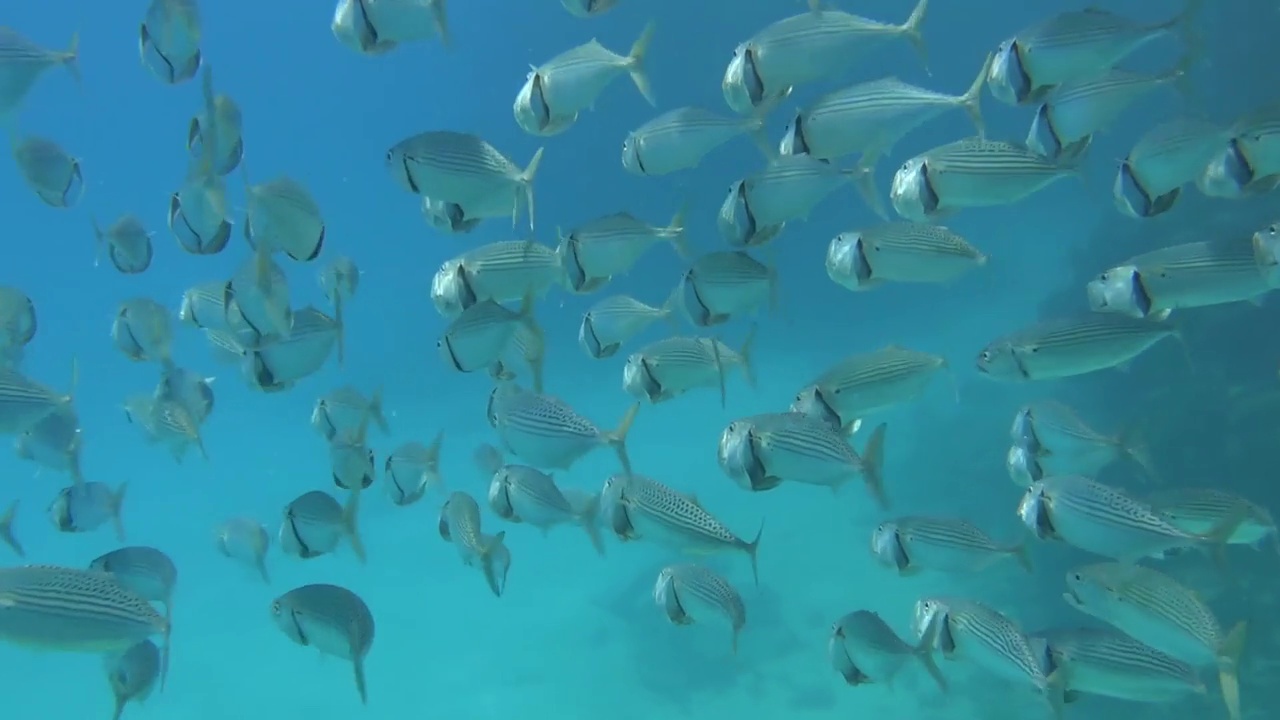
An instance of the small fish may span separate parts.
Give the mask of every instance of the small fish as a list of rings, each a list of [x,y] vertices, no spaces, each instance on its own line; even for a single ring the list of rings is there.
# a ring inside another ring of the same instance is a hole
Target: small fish
[[[265,560],[271,541],[268,529],[256,520],[245,517],[235,517],[224,522],[216,529],[216,545],[219,552],[223,555],[255,569],[264,581],[269,584],[270,580]]]
[[[222,178],[211,171],[205,172],[195,163],[181,187],[171,195],[168,209],[167,224],[179,244],[186,252],[197,255],[215,255],[225,249],[231,237],[232,225],[226,187]]]
[[[246,177],[246,200],[247,206],[244,228],[245,238],[260,256],[281,252],[297,262],[309,262],[315,260],[323,249],[326,233],[326,224],[317,202],[304,185],[290,177],[283,176],[255,185],[249,185]],[[258,257],[258,263],[265,265],[265,257]],[[259,270],[260,283],[263,270]]]
[[[142,62],[158,79],[167,84],[176,84],[192,79],[201,66],[202,58],[200,46],[202,39],[202,24],[196,0],[152,0],[140,27],[139,50]]]
[[[663,113],[630,132],[623,142],[621,161],[625,170],[636,175],[655,177],[697,167],[709,153],[739,136],[748,134],[766,153],[766,157],[772,156],[767,139],[763,136],[764,118],[760,116],[745,118],[725,117],[698,107],[686,106]]]
[[[463,204],[482,200],[488,196],[515,191],[521,193],[530,217],[530,230],[534,225],[533,181],[542,158],[542,148],[538,150],[524,170],[520,170],[508,158],[487,142],[474,135],[449,131],[430,131],[409,137],[387,150],[385,164],[398,184],[410,192],[438,200]],[[514,227],[520,208],[517,203],[512,219]]]
[[[1013,558],[1028,572],[1034,571],[1025,544],[999,545],[984,532],[970,523],[961,519],[920,517],[901,518],[880,524],[873,532],[871,538],[871,551],[881,563],[905,576],[924,570],[963,573],[977,572],[1006,558]]]
[[[472,232],[485,218],[479,217],[459,203],[440,201],[424,196],[421,203],[422,213],[429,224],[438,231],[453,234],[464,234]]]
[[[1267,509],[1237,494],[1216,488],[1205,487],[1160,490],[1145,497],[1145,501],[1161,518],[1185,532],[1198,535],[1207,535],[1242,517],[1226,542],[1230,544],[1248,545],[1258,549],[1266,541],[1280,553],[1280,539],[1275,521]]]
[[[541,298],[551,287],[563,283],[564,277],[561,257],[554,249],[530,240],[496,242],[481,246],[443,264],[432,279],[432,300],[441,315],[451,318],[455,317],[467,308],[483,300],[492,300],[499,303],[521,301],[527,297]]]
[[[1174,310],[1247,301],[1256,302],[1273,288],[1272,269],[1280,263],[1265,241],[1258,241],[1262,234],[1253,237],[1185,243],[1142,254],[1104,272],[1086,285],[1086,293],[1092,311],[1125,314],[1132,318],[1163,320]]]
[[[22,104],[30,91],[46,71],[59,66],[66,67],[76,82],[80,82],[79,64],[79,35],[74,34],[66,51],[55,51],[39,46],[9,27],[0,27],[0,117],[12,117]]]
[[[125,708],[129,702],[141,703],[149,698],[157,681],[161,676],[161,667],[163,660],[161,651],[150,639],[139,642],[118,655],[109,655],[104,659],[106,675],[114,697],[115,707],[112,720],[121,720]]]
[[[197,426],[203,423],[212,413],[215,403],[215,399],[212,387],[215,378],[207,377],[174,365],[169,365],[163,368],[161,378],[153,395],[153,400],[158,403],[173,403],[183,408]]]
[[[1043,400],[1024,405],[1016,413],[1009,433],[1016,445],[1026,449],[1051,475],[1074,474],[1089,476],[1122,459],[1128,459],[1140,466],[1149,477],[1155,477],[1155,465],[1147,449],[1132,431],[1113,436],[1103,435],[1088,425],[1069,405],[1053,400]]]
[[[652,226],[625,212],[602,216],[580,226],[561,236],[557,252],[561,259],[569,289],[575,292],[588,293],[597,290],[615,276],[627,273],[650,248],[660,243],[669,243],[683,259],[689,257],[683,209],[675,215],[667,227]]]
[[[393,503],[398,506],[408,506],[419,501],[430,487],[443,487],[439,469],[439,461],[443,436],[441,430],[430,445],[423,445],[417,442],[408,442],[395,449],[387,458],[384,465],[384,482]]]
[[[377,27],[373,24],[367,0],[338,0],[331,23],[331,31],[339,42],[357,52],[369,55],[379,55],[389,52],[397,47],[397,43],[381,39]]]
[[[50,414],[75,405],[73,395],[59,393],[27,377],[15,369],[0,366],[0,433],[14,435],[22,433],[30,429]],[[78,373],[73,362],[72,384],[74,388]]]
[[[347,503],[343,506],[329,494],[321,491],[310,491],[299,496],[285,507],[282,522],[278,533],[281,549],[287,554],[304,559],[309,559],[333,552],[344,537],[349,541],[358,559],[363,563],[366,558],[364,546],[359,532],[358,519],[360,491],[349,492]]]
[[[913,658],[919,661],[941,691],[946,692],[949,685],[934,660],[933,653],[935,638],[930,634],[925,634],[916,646],[908,645],[877,613],[866,610],[858,610],[844,615],[833,625],[828,644],[828,657],[833,667],[851,687],[873,683],[891,684],[908,660]]]
[[[379,389],[367,396],[351,385],[344,385],[317,399],[310,420],[312,426],[328,441],[332,441],[338,436],[357,433],[363,427],[373,422],[385,435],[390,433],[389,424],[384,414],[382,402],[382,391]]]
[[[243,328],[260,338],[272,336],[288,338],[292,326],[290,298],[290,291],[286,274],[275,262],[268,258],[250,257],[225,285],[224,305],[226,309],[228,327],[235,331]]]
[[[680,564],[665,566],[659,574],[652,592],[654,600],[670,622],[676,625],[688,625],[709,617],[721,616],[728,621],[732,629],[732,651],[737,654],[739,634],[747,622],[745,606],[741,596],[729,581],[717,573],[701,565]]]
[[[224,176],[232,172],[240,165],[244,152],[241,111],[235,101],[225,95],[217,95],[214,99],[214,111],[217,117],[211,122],[209,117],[203,113],[194,116],[190,121],[187,140],[187,149],[193,159],[199,160],[206,152],[205,143],[211,140],[208,152],[212,155],[214,162],[213,169],[218,174]]]
[[[1123,366],[1166,337],[1180,337],[1176,327],[1147,320],[1140,320],[1113,314],[1090,313],[1042,321],[994,341],[978,354],[976,366],[980,372],[992,378],[1009,381],[1025,381],[1063,378]]]
[[[14,442],[15,454],[21,459],[30,461],[48,469],[68,473],[76,484],[84,482],[81,466],[81,455],[83,443],[83,436],[78,417],[73,406],[66,405],[45,416],[17,437]]]
[[[1148,218],[1163,214],[1173,207],[1185,185],[1195,183],[1218,152],[1229,143],[1225,130],[1218,125],[1197,119],[1182,118],[1160,124],[1149,130],[1139,139],[1120,164],[1113,185],[1113,199],[1120,212],[1135,218]]]
[[[14,533],[13,526],[19,502],[18,500],[14,500],[0,517],[0,541],[9,547],[14,553],[20,557],[25,557],[25,552],[22,545]]]
[[[353,260],[344,256],[334,259],[319,272],[318,279],[319,285],[326,298],[333,306],[336,317],[342,318],[344,303],[355,296],[359,287],[361,272]]]
[[[335,486],[344,490],[357,491],[368,489],[375,482],[376,468],[376,460],[374,452],[365,442],[366,428],[362,427],[353,432],[345,432],[334,436],[329,443],[331,474]]]
[[[155,362],[166,363],[171,360],[173,336],[169,309],[157,302],[146,298],[132,298],[121,303],[117,310],[111,330],[111,336],[118,349],[129,359],[138,362]]]
[[[128,483],[123,481],[114,489],[101,482],[84,482],[61,489],[49,506],[47,512],[54,526],[61,533],[83,533],[95,531],[109,522],[114,526],[116,539],[122,543],[125,539],[125,532],[121,516],[122,507]]]
[[[595,303],[584,315],[579,329],[579,344],[589,356],[596,360],[614,356],[622,346],[660,320],[673,324],[678,322],[678,311],[683,298],[682,287],[678,287],[661,307],[650,306],[626,295],[611,296]]]
[[[696,498],[678,491],[645,475],[612,475],[606,482],[601,497],[613,533],[623,541],[646,539],[692,553],[735,551],[746,553],[751,563],[753,577],[758,586],[757,552],[763,529],[763,522],[752,541],[747,541],[736,535],[721,521],[705,509]]]
[[[566,51],[538,66],[534,66],[517,96],[513,110],[518,126],[532,135],[545,135],[563,131],[582,111],[593,107],[599,95],[622,73],[629,73],[638,90],[650,104],[656,104],[644,65],[655,26],[650,22],[625,57],[607,49],[595,39]]]
[[[438,37],[447,48],[452,44],[447,17],[445,0],[339,0],[331,26],[336,38],[345,45],[362,54],[375,55],[384,54],[403,44],[430,40]]]
[[[1106,628],[1073,628],[1039,634],[1035,639],[1044,643],[1046,661],[1053,670],[1066,673],[1068,693],[1084,693],[1144,702],[1171,702],[1192,695],[1204,695],[1207,691],[1195,668],[1186,663],[1135,640],[1122,632]]]
[[[280,391],[291,387],[298,381],[319,372],[337,347],[340,356],[344,345],[344,329],[341,323],[311,305],[293,312],[289,338],[273,338],[251,350],[239,346],[234,339],[216,332],[205,331],[213,344],[236,356],[239,360],[243,374],[253,387],[268,392]]]
[[[1280,185],[1280,104],[1270,103],[1245,114],[1228,128],[1207,165],[1200,171],[1196,180],[1197,188],[1208,197],[1227,199],[1242,199],[1268,193]]]
[[[162,603],[165,607],[167,623],[172,617],[172,598],[177,579],[178,571],[171,558],[160,550],[147,546],[132,546],[118,549],[97,557],[89,563],[89,569],[110,573],[125,587],[148,601]]]
[[[77,204],[84,191],[84,182],[79,159],[72,157],[62,147],[52,140],[35,136],[29,136],[19,141],[14,137],[12,151],[14,159],[24,180],[42,201],[54,208],[69,208]],[[0,43],[4,37],[0,35]]]
[[[33,340],[38,330],[38,321],[34,303],[26,293],[14,287],[0,286],[0,346],[9,348],[25,346]]]
[[[320,653],[352,661],[356,686],[363,704],[367,704],[368,697],[365,678],[364,661],[374,641],[375,625],[373,615],[364,601],[352,591],[339,586],[324,584],[312,584],[296,588],[276,598],[271,605],[272,618],[283,633],[298,645],[314,647]]]
[[[561,0],[561,4],[568,12],[576,17],[585,18],[596,17],[617,6],[620,0]]]
[[[463,373],[487,370],[499,377],[506,375],[504,359],[508,357],[513,349],[520,349],[530,367],[535,392],[541,391],[545,345],[543,332],[533,315],[533,297],[526,297],[518,311],[513,311],[491,300],[480,301],[467,308],[451,321],[437,341],[438,354],[446,366]]]
[[[962,209],[1010,205],[1030,196],[1057,180],[1069,176],[1080,176],[1080,166],[1072,161],[1047,159],[1022,144],[971,137],[933,148],[910,159],[900,167],[893,178],[890,196],[894,209],[904,219],[920,222],[929,222]]]
[[[479,505],[473,497],[463,491],[454,491],[442,507],[438,524],[438,531],[442,539],[453,544],[464,564],[479,569],[484,575],[491,591],[497,598],[503,595],[511,562],[511,552],[504,543],[505,532],[489,535],[482,532]]]
[[[700,328],[727,323],[733,316],[751,313],[766,305],[776,308],[778,276],[774,268],[759,261],[743,250],[711,252],[698,258],[686,272],[681,283],[686,309],[692,323]]]
[[[158,400],[152,398],[139,398],[127,406],[126,413],[131,422],[138,422],[146,433],[148,441],[165,445],[176,462],[182,463],[188,450],[194,446],[204,460],[208,461],[208,455],[200,432],[199,421],[185,405],[170,400]]]
[[[194,327],[218,331],[227,329],[225,301],[225,281],[213,281],[196,285],[183,292],[179,312],[179,321]]]
[[[154,254],[150,233],[136,216],[125,215],[103,230],[94,219],[93,227],[99,248],[104,248],[113,266],[123,274],[132,275],[144,272],[150,267]]]
[[[1146,567],[1113,563],[1102,563],[1078,568],[1066,574],[1068,588],[1063,598],[1075,609],[1112,625],[1135,640],[1196,667],[1217,667],[1222,695],[1231,720],[1241,720],[1243,716],[1240,702],[1239,669],[1246,633],[1246,622],[1240,622],[1227,633],[1212,611],[1195,593],[1164,574]]]
[[[893,345],[880,349],[847,357],[834,365],[796,395],[789,410],[817,418],[849,433],[863,417],[919,398],[936,374],[949,368],[944,357]]]
[[[676,398],[698,388],[719,387],[722,408],[726,401],[726,376],[729,369],[740,368],[749,386],[755,387],[755,373],[752,360],[755,333],[753,328],[737,352],[717,339],[697,337],[672,337],[651,344],[629,356],[623,371],[623,390],[637,399],[655,404]]]
[[[921,30],[929,0],[920,0],[908,18],[899,26],[857,16],[840,10],[824,9],[820,0],[810,0],[808,11],[774,22],[738,46],[722,80],[722,92],[728,105],[739,114],[747,115],[771,109],[788,96],[792,87],[826,79],[844,72],[872,50],[894,39],[902,38],[910,42],[924,60],[925,47]]]
[[[534,468],[521,465],[504,465],[493,474],[488,489],[488,504],[498,517],[511,522],[528,524],[539,529],[545,534],[554,526],[573,523],[580,526],[586,531],[593,546],[600,555],[605,554],[597,526],[598,502],[576,507],[564,496],[553,477]]]
[[[608,446],[614,449],[624,470],[629,473],[631,465],[626,448],[626,438],[640,406],[637,402],[626,412],[615,431],[603,431],[560,399],[528,390],[513,384],[502,384],[490,393],[486,413],[489,423],[498,433],[508,451],[536,467],[567,470],[580,458],[597,447]]]
[[[987,256],[972,246],[963,238],[945,227],[929,223],[889,222],[863,230],[843,233],[832,239],[827,249],[826,266],[828,277],[839,285],[853,291],[870,289],[892,282],[927,283],[947,283],[987,262]]]

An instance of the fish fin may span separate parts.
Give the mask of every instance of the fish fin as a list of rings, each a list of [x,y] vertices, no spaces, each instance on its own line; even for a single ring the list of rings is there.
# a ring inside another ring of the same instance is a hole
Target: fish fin
[[[759,587],[758,568],[758,550],[765,522],[764,519],[762,519],[755,538],[744,546],[749,557],[753,574],[753,579],[756,586]]]
[[[1030,574],[1034,574],[1034,567],[1031,559],[1029,545],[1024,542],[1013,547],[1010,551],[1010,553],[1024,570]]]
[[[721,343],[718,339],[714,337],[710,339],[713,358],[717,375],[722,408],[725,408],[727,403],[727,397],[724,364],[719,349]]]
[[[921,30],[928,6],[929,0],[919,0],[911,14],[900,28],[901,33],[912,46],[920,57],[926,71],[930,76],[927,48]]]
[[[626,438],[640,408],[640,403],[636,402],[625,413],[616,430],[605,434],[604,438],[616,451],[626,476],[632,475],[632,469],[626,446]]]
[[[1049,704],[1054,720],[1061,720],[1064,716],[1064,706],[1067,702],[1067,678],[1064,670],[1060,668],[1050,673],[1046,680],[1044,692],[1046,699]]]
[[[985,85],[987,76],[995,57],[994,53],[989,53],[986,58],[977,76],[969,88],[959,99],[959,104],[968,115],[976,130],[979,138],[986,138],[985,122],[982,115],[981,106],[982,91]]]
[[[21,544],[17,539],[13,531],[13,524],[19,504],[19,500],[14,500],[0,518],[0,541],[7,545],[20,557],[25,557],[25,552]]]
[[[688,243],[686,217],[690,202],[686,201],[681,206],[671,220],[667,230],[670,235],[670,242],[681,259],[689,260],[692,256]]]
[[[589,498],[579,514],[578,521],[587,534],[592,546],[601,557],[605,556],[606,552],[597,522],[600,506],[600,495],[594,495]]]
[[[501,597],[503,586],[495,573],[495,568],[492,561],[496,550],[504,545],[505,531],[500,531],[492,537],[482,553],[482,567],[486,580],[495,596]]]
[[[335,322],[339,328],[341,328],[344,314],[343,297],[340,292],[335,294],[334,304]],[[339,332],[336,341],[337,359],[340,368],[343,367],[345,360],[345,341],[343,332]]]
[[[846,171],[851,177],[856,191],[869,208],[882,220],[888,221],[889,217],[883,202],[877,191],[875,183],[874,165],[875,157],[865,153],[858,166]]]
[[[526,349],[533,349],[525,354],[525,358],[529,365],[532,377],[533,392],[542,393],[544,381],[545,335],[534,315],[536,296],[531,292],[524,296],[519,312],[520,322],[530,335],[529,340],[525,343]]]
[[[446,11],[446,0],[428,0],[427,4],[431,12],[433,24],[441,40],[441,44],[446,48],[452,48],[452,39]]]
[[[122,518],[122,508],[128,486],[128,481],[123,481],[115,491],[109,494],[108,503],[108,511],[114,526],[118,542],[124,543],[126,536]]]
[[[1240,703],[1240,695],[1238,671],[1246,637],[1247,623],[1242,621],[1233,627],[1218,650],[1218,663],[1221,691],[1231,720],[1238,720],[1242,718]]]
[[[99,267],[101,258],[104,248],[108,247],[108,241],[96,218],[91,214],[90,219],[95,235],[95,252],[94,267]]]
[[[354,487],[349,492],[349,498],[343,508],[342,521],[342,527],[349,540],[358,560],[363,564],[367,562],[366,550],[360,534],[358,519],[360,504],[360,495],[363,488],[362,483],[353,483]]]
[[[383,396],[382,389],[378,388],[372,394],[369,405],[369,413],[370,417],[383,434],[390,434],[389,424],[385,416],[383,408]]]
[[[864,476],[866,485],[882,508],[889,509],[889,502],[884,490],[883,479],[884,443],[887,427],[887,423],[881,423],[874,430],[862,454]]]
[[[853,438],[861,427],[863,423],[862,418],[855,418],[841,426],[841,433],[847,438]]]
[[[64,52],[62,63],[67,69],[72,76],[77,85],[83,85],[82,77],[79,65],[79,51],[80,39],[79,30],[73,33],[68,47]]]
[[[255,566],[264,582],[267,584],[271,583],[269,572],[266,563],[266,554],[264,552],[258,554],[255,558]]]
[[[945,677],[936,663],[934,656],[934,649],[940,624],[934,621],[926,628],[917,644],[913,650],[913,654],[919,661],[941,691],[945,693],[949,691],[949,685]]]
[[[680,325],[680,311],[683,306],[683,285],[678,283],[668,296],[660,309],[663,319],[673,326],[673,329],[679,329]]]
[[[351,653],[355,683],[363,705],[367,705],[368,701],[367,687],[363,659],[360,655],[356,646],[356,642],[353,630],[353,636],[351,640]]]
[[[542,159],[545,147],[539,147],[524,170],[518,175],[518,183],[524,189],[525,201],[529,215],[530,230],[534,230],[535,218],[535,211],[533,187],[533,182]],[[516,224],[519,212],[519,203],[515,203],[512,218],[514,228]]]
[[[1145,443],[1142,439],[1141,425],[1134,425],[1120,433],[1116,441],[1117,446],[1123,454],[1137,464],[1143,471],[1145,477],[1149,480],[1155,481],[1158,477],[1153,459]]]
[[[1189,68],[1193,66],[1203,58],[1205,53],[1205,40],[1201,27],[1197,21],[1205,4],[1203,0],[1187,0],[1186,4],[1181,12],[1163,25],[1178,34],[1186,47],[1184,58],[1179,62],[1180,67]]]
[[[647,53],[656,25],[651,21],[646,26],[639,37],[632,46],[627,59],[627,69],[640,94],[653,106],[657,105],[647,73],[644,66]]]

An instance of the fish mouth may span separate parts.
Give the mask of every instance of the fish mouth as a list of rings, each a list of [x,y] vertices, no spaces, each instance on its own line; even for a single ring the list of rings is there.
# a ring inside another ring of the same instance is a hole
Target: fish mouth
[[[1066,591],[1063,594],[1063,598],[1069,603],[1074,606],[1079,607],[1085,605],[1083,600],[1075,589],[1068,587]]]

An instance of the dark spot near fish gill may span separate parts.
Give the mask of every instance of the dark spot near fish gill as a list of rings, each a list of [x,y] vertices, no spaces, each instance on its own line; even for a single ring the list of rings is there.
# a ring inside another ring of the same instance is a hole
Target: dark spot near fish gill
[[[292,513],[288,513],[287,518],[290,533],[298,544],[299,548],[299,556],[303,559],[310,559],[319,556],[321,553],[314,552],[305,541],[297,526],[296,521]]]
[[[647,359],[642,358],[640,362],[642,373],[642,382],[645,394],[651,403],[656,403],[663,399],[664,390],[661,384],[654,375],[652,367]]]
[[[928,160],[921,162],[920,171],[922,182],[921,189],[923,193],[921,200],[923,205],[923,209],[926,214],[932,214],[938,211],[940,201],[929,175],[929,167]]]
[[[309,638],[305,632],[296,612],[297,611],[290,611],[290,619],[293,625],[297,641],[304,646],[309,646],[310,644]]]
[[[765,90],[764,83],[756,68],[756,59],[754,49],[748,46],[744,51],[743,66],[743,81],[748,93],[750,102],[754,106],[759,106],[765,99]]]
[[[421,195],[422,193],[419,187],[414,179],[409,166],[409,159],[406,154],[401,160],[402,170],[407,184],[412,191],[416,194]]]
[[[571,239],[566,242],[568,252],[564,257],[564,269],[572,288],[576,292],[582,292],[589,279],[585,269],[580,261],[578,243]]]

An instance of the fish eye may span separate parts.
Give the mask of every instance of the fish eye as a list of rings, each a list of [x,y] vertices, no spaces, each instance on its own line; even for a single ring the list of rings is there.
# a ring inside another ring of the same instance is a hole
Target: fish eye
[[[992,360],[992,354],[990,350],[983,350],[980,354],[980,358],[984,360]]]
[[[273,601],[271,605],[271,612],[278,615],[281,611],[281,603],[278,601]]]

